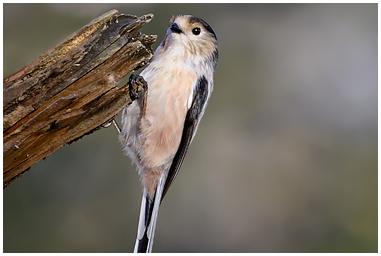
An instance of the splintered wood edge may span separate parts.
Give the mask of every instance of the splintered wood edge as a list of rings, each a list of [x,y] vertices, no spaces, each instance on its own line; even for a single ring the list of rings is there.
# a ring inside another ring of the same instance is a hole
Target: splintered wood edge
[[[36,61],[40,61],[44,62],[45,58],[48,58],[49,54],[52,54],[55,59],[62,57],[66,54],[72,49],[84,42],[87,36],[94,32],[98,29],[106,28],[107,23],[112,21],[115,17],[117,21],[118,16],[122,16],[125,14],[117,15],[119,11],[113,10],[102,15],[90,22],[90,23],[74,33],[61,43],[53,47],[49,50],[44,53],[30,65],[23,69],[10,76],[11,77],[22,77],[22,73],[28,72],[28,67],[33,67],[33,64],[41,69],[43,66],[48,67],[52,61],[46,61],[44,66],[44,63],[39,63]],[[156,36],[148,35],[150,36],[144,35],[139,35],[142,44],[150,49],[151,55],[150,59],[146,59],[142,62],[142,66],[143,65],[147,64],[152,57],[154,52],[151,47],[152,43],[156,41]],[[34,163],[28,167],[18,171],[12,175],[7,179],[3,181],[3,188],[7,187],[11,183],[29,169]],[[129,17],[137,19],[135,22],[140,22],[144,24],[141,24],[139,29],[152,20],[154,14],[147,14],[138,18],[137,16],[127,15]],[[114,95],[116,101],[123,101],[124,96],[119,96]],[[94,129],[82,135],[78,139],[92,132],[97,129]],[[126,90],[125,88],[117,90],[120,93]],[[65,143],[67,144],[76,141],[75,139]],[[43,157],[44,158],[54,152],[54,150]],[[70,49],[64,51],[61,49],[66,48]],[[119,94],[115,90],[114,93]],[[63,145],[56,149],[56,150],[62,147]],[[32,68],[29,70],[33,72]],[[81,34],[85,33],[86,35]]]

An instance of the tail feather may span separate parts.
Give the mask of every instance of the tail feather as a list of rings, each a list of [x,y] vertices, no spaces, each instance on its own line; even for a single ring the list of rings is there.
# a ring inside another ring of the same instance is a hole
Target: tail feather
[[[150,220],[151,220],[154,203],[151,203],[147,196],[143,195],[142,202],[141,211],[139,220],[138,235],[135,246],[135,248],[134,252],[147,252],[148,245],[149,243],[149,239],[147,233]],[[140,223],[142,218],[143,220],[144,218],[144,223],[142,224]]]
[[[138,232],[134,250],[134,253],[148,253],[152,252],[154,236],[158,214],[162,196],[164,186],[165,182],[165,177],[161,177],[160,181],[157,187],[156,192],[153,198],[154,199],[150,199],[144,190],[142,200],[139,219]]]

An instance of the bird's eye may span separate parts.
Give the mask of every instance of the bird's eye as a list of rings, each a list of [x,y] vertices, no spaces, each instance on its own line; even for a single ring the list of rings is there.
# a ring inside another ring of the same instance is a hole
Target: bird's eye
[[[195,35],[199,35],[201,31],[200,27],[196,27],[192,29],[192,33]]]

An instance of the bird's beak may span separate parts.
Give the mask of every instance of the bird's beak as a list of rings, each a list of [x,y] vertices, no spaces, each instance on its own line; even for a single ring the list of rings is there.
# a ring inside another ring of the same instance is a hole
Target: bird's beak
[[[171,24],[170,28],[172,32],[176,33],[180,34],[178,33],[182,33],[182,31],[176,23],[172,23],[174,24]]]

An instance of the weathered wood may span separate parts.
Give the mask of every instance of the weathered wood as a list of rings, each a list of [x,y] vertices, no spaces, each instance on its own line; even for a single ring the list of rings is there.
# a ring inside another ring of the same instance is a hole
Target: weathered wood
[[[127,84],[118,89],[116,86],[122,78],[132,71],[149,63],[153,56],[152,44],[156,41],[156,36],[140,34],[139,30],[153,18],[152,14],[139,17],[129,15],[119,14],[115,9],[96,19],[81,29],[74,33],[61,43],[49,50],[29,65],[3,80],[3,184],[4,188],[34,164],[65,145],[76,140],[98,128],[111,119],[126,106],[131,103]]]

